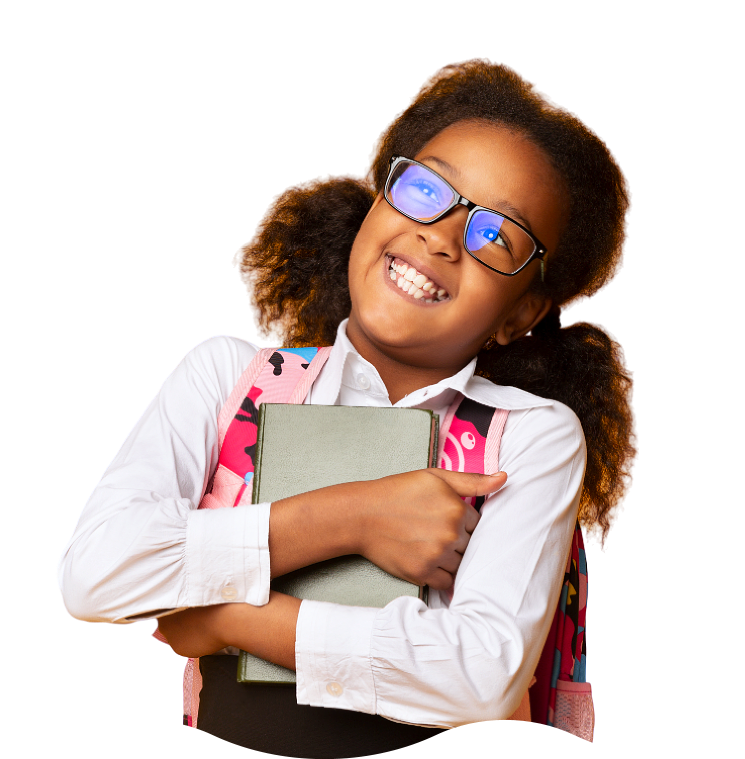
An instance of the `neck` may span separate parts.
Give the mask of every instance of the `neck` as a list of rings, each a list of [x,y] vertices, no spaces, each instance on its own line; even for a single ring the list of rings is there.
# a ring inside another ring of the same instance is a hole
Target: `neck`
[[[358,333],[350,322],[347,327],[347,337],[360,355],[374,366],[386,387],[390,402],[394,404],[409,394],[421,388],[429,386],[454,375],[464,367],[468,362],[461,365],[423,366],[403,360],[392,351],[385,351],[366,339],[362,333]]]
[[[395,404],[404,397],[417,390],[434,384],[456,373],[460,369],[446,370],[430,369],[403,365],[398,362],[389,359],[379,362],[372,361],[368,356],[363,356],[376,368],[388,392],[391,404]]]

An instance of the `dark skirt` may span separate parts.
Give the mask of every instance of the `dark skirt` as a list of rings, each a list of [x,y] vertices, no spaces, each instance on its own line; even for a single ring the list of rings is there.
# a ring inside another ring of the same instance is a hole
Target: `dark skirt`
[[[350,711],[296,704],[295,685],[242,684],[236,681],[237,658],[229,655],[213,655],[199,658],[199,664],[203,682],[200,699],[197,728],[234,744],[270,754],[308,759],[341,759],[381,753],[418,743],[442,731],[436,728],[427,728],[396,723],[379,716]]]

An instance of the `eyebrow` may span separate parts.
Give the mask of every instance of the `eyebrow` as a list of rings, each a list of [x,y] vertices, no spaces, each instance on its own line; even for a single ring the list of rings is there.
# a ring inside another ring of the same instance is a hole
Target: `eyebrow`
[[[516,207],[506,200],[495,200],[493,206],[488,206],[489,210],[493,210],[499,213],[505,213],[520,223],[532,232],[532,228],[529,222]],[[461,172],[458,169],[442,159],[432,155],[427,155],[418,160],[420,163],[433,162],[440,168],[448,173],[457,179],[462,178]]]

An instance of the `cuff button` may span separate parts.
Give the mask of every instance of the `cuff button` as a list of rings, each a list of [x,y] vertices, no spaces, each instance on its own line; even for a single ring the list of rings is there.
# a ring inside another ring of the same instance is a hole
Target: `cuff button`
[[[335,682],[327,683],[326,690],[331,696],[338,697],[343,693],[343,688],[339,683]]]
[[[222,598],[227,601],[231,601],[236,599],[238,594],[236,588],[232,586],[227,586],[222,589],[221,594]]]

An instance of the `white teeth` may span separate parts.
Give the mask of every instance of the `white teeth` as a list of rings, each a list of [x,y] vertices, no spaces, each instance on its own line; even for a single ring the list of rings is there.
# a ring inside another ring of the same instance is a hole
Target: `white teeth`
[[[417,300],[421,300],[425,303],[435,303],[447,299],[447,293],[444,288],[439,288],[423,274],[419,273],[415,268],[405,263],[396,263],[392,257],[388,272],[391,278],[401,290]],[[429,294],[430,297],[424,298],[425,294]]]

